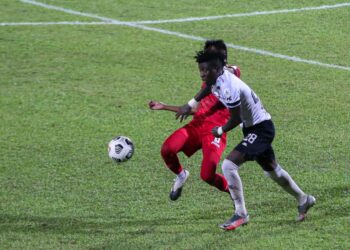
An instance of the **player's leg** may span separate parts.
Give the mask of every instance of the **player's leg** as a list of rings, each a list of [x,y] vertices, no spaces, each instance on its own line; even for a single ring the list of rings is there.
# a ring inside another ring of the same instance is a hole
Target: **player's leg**
[[[247,224],[249,220],[249,216],[246,209],[243,191],[243,187],[241,179],[238,172],[239,166],[245,162],[245,155],[235,149],[226,157],[222,164],[222,169],[229,186],[229,191],[232,199],[234,203],[235,211],[233,216],[229,220],[224,223],[220,225],[221,228],[227,230],[233,230],[242,225]]]
[[[264,171],[267,176],[269,177],[279,185],[287,192],[297,199],[299,215],[297,219],[298,221],[302,221],[305,219],[308,209],[314,205],[316,200],[313,196],[305,194],[289,174],[288,172],[281,167],[275,159],[275,156],[272,147],[263,154],[257,158],[257,161]]]
[[[161,148],[161,155],[166,165],[173,173],[177,175],[181,173],[183,170],[183,168],[181,164],[177,155],[182,149],[187,141],[189,137],[189,136],[185,129],[184,128],[180,128],[171,134],[164,142]]]
[[[193,139],[194,135],[188,127],[184,127],[177,130],[166,139],[162,146],[161,150],[161,154],[163,158],[165,163],[169,169],[177,175],[177,176],[171,189],[169,196],[171,200],[176,200],[180,197],[182,192],[182,188],[187,180],[189,176],[189,171],[184,169],[180,163],[179,159],[177,154],[182,151],[189,156],[193,154],[197,150],[192,144]]]
[[[307,195],[302,191],[289,174],[289,173],[282,168],[274,159],[270,159],[265,157],[258,157],[257,160],[258,164],[262,167],[266,175],[269,177],[284,189],[284,190],[290,194],[295,197],[299,204],[303,204],[306,200]]]
[[[222,228],[228,230],[232,230],[247,223],[249,219],[245,204],[242,183],[239,174],[238,175],[239,166],[245,162],[245,161],[254,160],[257,154],[264,151],[264,147],[272,142],[274,134],[273,123],[268,121],[248,128],[243,127],[244,138],[243,139],[228,156],[223,162],[222,167],[225,177],[229,185],[229,189],[235,206],[235,213],[231,219],[220,226]],[[269,126],[271,127],[267,134],[260,131]]]
[[[217,166],[220,161],[221,156],[225,149],[226,143],[226,138],[215,138],[212,134],[203,136],[202,145],[202,149],[203,157],[202,161],[201,166],[200,176],[202,180],[224,192],[229,192],[227,182],[225,178],[222,174],[216,173]]]

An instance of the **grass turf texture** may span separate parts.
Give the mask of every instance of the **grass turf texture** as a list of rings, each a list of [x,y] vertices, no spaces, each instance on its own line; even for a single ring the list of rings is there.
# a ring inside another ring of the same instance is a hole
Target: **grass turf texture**
[[[164,166],[159,153],[161,143],[175,129],[181,126],[171,113],[147,110],[147,100],[154,99],[181,105],[193,96],[200,83],[193,56],[203,43],[152,32],[117,26],[42,26],[37,27],[0,27],[0,54],[2,61],[0,68],[0,170],[0,246],[4,249],[129,249],[137,248],[168,249],[213,249],[217,248],[254,249],[349,248],[349,159],[350,137],[347,132],[350,119],[349,84],[349,71],[332,69],[277,59],[230,49],[229,60],[241,66],[243,79],[255,89],[272,115],[277,129],[277,136],[274,144],[278,159],[305,191],[315,195],[318,203],[311,211],[308,220],[301,224],[294,222],[296,211],[295,201],[266,178],[256,164],[250,163],[244,166],[241,171],[251,223],[235,232],[223,232],[216,226],[232,215],[232,206],[229,197],[199,180],[200,153],[190,159],[182,158],[191,175],[179,201],[171,202],[168,198],[173,176]],[[348,15],[350,8],[216,21],[157,25],[153,26],[204,37],[223,38],[230,43],[347,66],[350,58],[346,43],[349,33],[343,20]],[[296,6],[293,1],[286,1],[283,6],[272,1],[250,2],[238,1],[232,6],[217,7],[213,10],[214,3],[206,1],[189,11],[182,2],[171,2],[172,8],[160,2],[160,12],[149,13],[152,3],[142,5],[139,1],[125,1],[113,6],[114,1],[100,1],[96,11],[95,1],[45,1],[51,4],[122,20],[164,19],[312,6],[338,3],[334,1],[303,1]],[[5,0],[0,12],[0,22],[28,21],[97,21],[92,19],[44,9],[19,2]],[[119,134],[129,136],[135,142],[136,150],[133,160],[117,166],[107,158],[107,147],[108,140]],[[229,147],[235,145],[241,136],[238,129],[230,134]],[[326,14],[325,22],[317,23],[314,19]],[[327,47],[330,38],[335,46]],[[130,8],[130,15],[121,13]],[[234,30],[227,29],[233,22]]]

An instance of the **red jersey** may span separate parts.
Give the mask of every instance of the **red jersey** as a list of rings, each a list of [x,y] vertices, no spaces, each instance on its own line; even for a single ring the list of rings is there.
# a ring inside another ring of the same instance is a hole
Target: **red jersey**
[[[197,111],[193,116],[192,121],[188,125],[198,128],[202,134],[210,134],[213,128],[225,125],[230,117],[230,112],[213,94],[209,94],[209,95],[202,99],[198,106]],[[227,65],[228,70],[239,78],[241,75],[241,71],[239,67],[231,65]],[[206,86],[205,82],[202,83],[202,89]]]
[[[211,134],[212,129],[217,126],[224,126],[230,117],[229,111],[213,94],[209,94],[209,95],[202,99],[197,108],[197,110],[193,117],[192,121],[188,125],[198,128],[200,133],[205,134]],[[241,74],[239,67],[231,65],[226,65],[226,67],[230,72],[235,74],[239,79]],[[203,81],[202,88],[203,88],[207,85]]]
[[[213,94],[209,94],[209,95],[202,99],[197,108],[196,112],[193,116],[193,118],[189,125],[196,127],[200,130],[201,133],[209,133],[210,135],[212,129],[217,126],[223,126],[227,122],[230,117],[229,111]],[[203,88],[206,86],[204,82],[201,87]]]

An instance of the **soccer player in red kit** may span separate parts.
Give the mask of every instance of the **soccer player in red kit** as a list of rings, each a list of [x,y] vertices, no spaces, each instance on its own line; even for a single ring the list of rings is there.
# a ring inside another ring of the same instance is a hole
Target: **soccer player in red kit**
[[[223,175],[216,173],[216,169],[226,145],[226,133],[220,138],[214,137],[211,131],[214,126],[221,126],[227,122],[230,116],[227,108],[222,105],[214,95],[210,94],[202,100],[197,108],[192,110],[193,118],[189,123],[173,132],[164,142],[161,149],[161,155],[166,165],[171,171],[177,175],[169,195],[171,200],[176,200],[181,196],[182,188],[189,176],[189,171],[184,169],[179,160],[177,154],[182,151],[187,157],[191,157],[198,150],[202,149],[203,155],[201,166],[200,176],[202,180],[224,192],[229,192],[227,181]],[[221,40],[207,40],[204,46],[204,50],[215,50],[221,52],[227,59],[227,49],[225,43]],[[149,106],[153,110],[166,110],[175,112],[179,111],[180,106],[169,105],[155,101],[150,101]],[[227,68],[238,77],[240,77],[240,71],[238,67],[227,65]],[[206,86],[205,82],[202,82],[202,89]]]

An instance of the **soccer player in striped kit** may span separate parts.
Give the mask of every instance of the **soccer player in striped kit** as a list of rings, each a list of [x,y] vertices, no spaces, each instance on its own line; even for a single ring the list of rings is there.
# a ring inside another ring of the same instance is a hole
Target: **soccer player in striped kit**
[[[215,137],[219,138],[225,133],[231,130],[243,122],[243,133],[244,137],[240,143],[230,152],[222,164],[222,169],[229,186],[231,197],[234,203],[235,211],[231,219],[220,225],[221,228],[227,230],[233,230],[240,226],[248,223],[249,217],[245,204],[242,184],[238,171],[240,167],[244,162],[254,160],[260,165],[265,173],[269,177],[295,198],[298,204],[298,213],[297,221],[303,221],[309,209],[315,204],[316,200],[312,195],[305,194],[299,187],[288,173],[276,160],[272,144],[275,134],[275,129],[270,115],[263,106],[261,101],[254,91],[240,79],[226,70],[224,57],[221,54],[214,51],[199,51],[195,57],[198,64],[201,78],[207,83],[206,88],[202,88],[191,101],[180,108],[176,115],[181,121],[187,117],[191,109],[195,107],[208,95],[214,94],[230,111],[230,119],[222,126],[213,126],[212,133]]]

